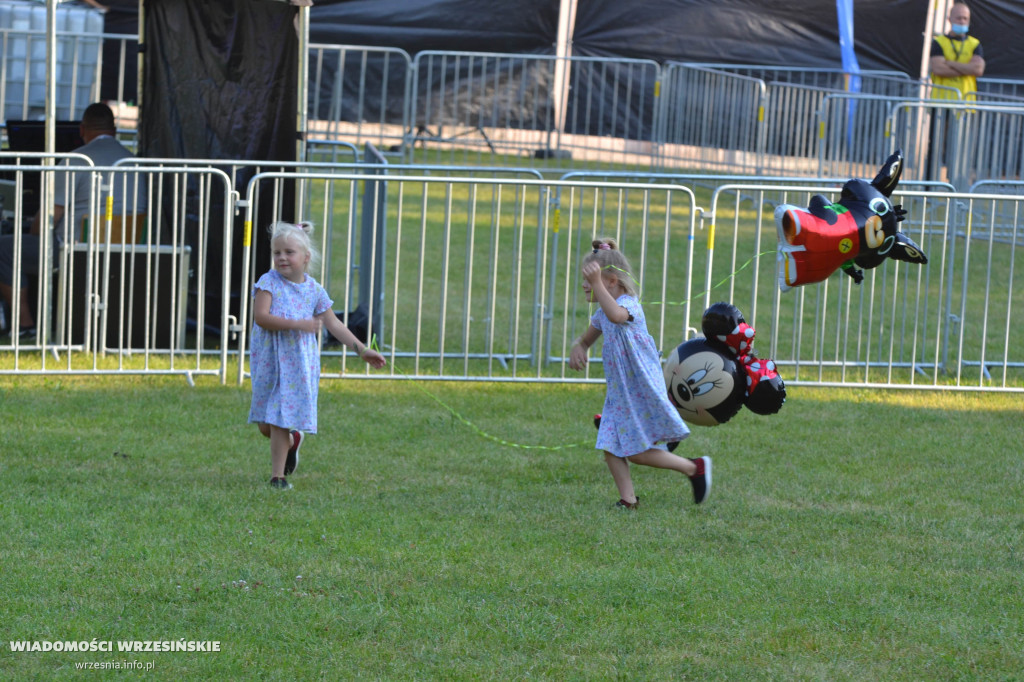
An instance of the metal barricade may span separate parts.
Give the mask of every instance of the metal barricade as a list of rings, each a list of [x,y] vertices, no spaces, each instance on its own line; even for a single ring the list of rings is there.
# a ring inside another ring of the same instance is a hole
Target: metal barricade
[[[1015,99],[1024,99],[1024,80],[987,77],[979,77],[977,80],[977,94],[982,95],[982,94]]]
[[[858,78],[860,92],[905,98],[916,93],[916,81],[903,72],[883,70],[864,70],[855,75],[836,68],[792,67],[746,64],[712,63],[694,63],[690,65],[699,67],[732,73],[760,80],[768,84],[786,84],[840,91],[850,91],[850,77]]]
[[[768,84],[765,117],[766,136],[764,145],[763,174],[813,175],[817,169],[817,153],[819,133],[818,114],[825,97],[839,92],[808,85],[797,85],[777,82]]]
[[[787,383],[843,386],[1024,391],[1024,355],[1009,341],[1024,330],[1024,325],[1012,315],[1023,304],[1020,279],[1021,233],[1016,226],[999,240],[994,229],[978,235],[975,227],[980,217],[993,214],[993,202],[1013,202],[1020,210],[1024,197],[897,191],[893,199],[909,211],[901,229],[919,244],[930,260],[926,266],[909,265],[890,260],[874,270],[865,271],[862,285],[838,273],[821,283],[799,287],[781,294],[776,275],[774,207],[785,202],[805,207],[814,192],[837,198],[833,188],[790,185],[736,185],[726,185],[716,191],[710,216],[706,284],[728,280],[728,287],[705,297],[705,304],[717,299],[734,302],[758,331],[757,349],[777,362]]]
[[[207,292],[208,272],[231,273],[230,248],[217,253],[216,245],[230,243],[230,221],[204,211],[218,192],[230,207],[230,189],[226,174],[212,169],[158,168],[122,165],[109,167],[63,166],[26,171],[19,165],[16,193],[21,196],[28,173],[39,174],[45,187],[48,175],[65,174],[69,189],[75,176],[91,175],[91,188],[84,229],[76,236],[70,226],[62,227],[62,243],[40,238],[40,266],[34,269],[21,258],[27,214],[17,216],[10,245],[14,258],[13,299],[21,298],[22,274],[39,293],[34,297],[37,330],[30,339],[12,333],[8,341],[0,343],[0,351],[10,351],[0,366],[0,373],[82,374],[179,374],[191,381],[195,375],[209,374],[224,381],[227,357],[227,331],[209,348],[201,329],[189,324],[192,319],[202,320],[207,299],[219,299],[223,304],[216,313],[227,330],[228,291]],[[123,215],[112,214],[113,196],[120,184],[122,192],[136,183],[144,185],[147,208],[130,200]],[[74,206],[76,197],[70,188],[64,196],[53,198],[58,205]],[[222,221],[226,228],[221,232],[211,231],[210,224]]]
[[[359,262],[359,268],[385,272],[382,313],[384,334],[377,338],[393,369],[388,373],[367,373],[360,362],[353,375],[374,378],[555,381],[566,379],[566,342],[586,328],[591,311],[578,286],[579,255],[586,252],[595,233],[615,236],[622,241],[636,268],[640,286],[663,302],[667,298],[681,305],[660,307],[648,314],[648,325],[658,341],[675,345],[684,333],[678,316],[682,304],[668,292],[682,288],[688,271],[665,256],[691,245],[695,210],[691,191],[668,185],[623,187],[611,183],[557,183],[519,178],[449,178],[411,175],[393,169],[387,175],[387,206],[376,210],[389,216],[384,236],[386,263]],[[325,257],[316,277],[320,282],[331,279],[330,295],[338,302],[359,298],[352,267],[359,249],[353,246],[353,221],[346,225],[337,218],[331,224],[337,229],[317,233]],[[322,183],[323,200],[315,199],[302,214],[320,224],[324,205],[342,215],[353,215],[353,206],[360,202],[354,185],[364,178],[361,174],[301,174],[310,183]],[[274,182],[279,174],[267,173],[255,178],[248,193],[253,194],[261,182]],[[638,221],[623,222],[628,203],[638,212]],[[551,201],[553,191],[567,192],[560,208]],[[598,221],[599,207],[618,217]],[[252,271],[255,278],[269,267],[266,263]],[[342,373],[353,373],[342,354]],[[245,375],[244,359],[239,362],[239,382]],[[325,377],[338,375],[324,367]]]
[[[855,75],[835,69],[805,69],[746,65],[669,63],[663,76],[664,92],[661,103],[659,129],[666,148],[661,151],[668,165],[676,152],[669,144],[690,138],[700,146],[682,155],[692,170],[719,170],[764,175],[860,174],[860,163],[873,164],[879,149],[887,147],[885,119],[878,114],[897,97],[918,96],[925,86],[897,72],[868,71]],[[828,98],[846,98],[842,112]]]
[[[822,99],[818,114],[818,173],[822,175],[848,175],[852,177],[871,176],[877,163],[894,148],[927,150],[929,141],[922,138],[924,114],[920,109],[916,120],[896,129],[892,129],[892,115],[896,107],[907,101],[884,95],[845,93],[828,93]],[[928,98],[943,90],[951,99],[959,99],[959,90],[927,84],[921,90]],[[935,101],[931,99],[913,100],[926,104]],[[932,176],[921,174],[917,179],[922,180]]]
[[[234,261],[229,252],[211,262],[210,234],[189,246],[189,302],[195,288],[210,287],[202,275],[215,267],[240,276],[238,382],[245,378],[251,282],[271,265],[253,260],[255,241],[275,216],[259,208],[259,194],[276,194],[285,183],[303,184],[309,189],[297,195],[297,218],[313,220],[324,261],[315,275],[345,310],[356,300],[369,306],[367,339],[376,336],[390,369],[371,373],[347,351],[325,347],[323,375],[379,379],[601,382],[600,362],[583,374],[567,371],[568,343],[587,327],[593,308],[579,288],[579,264],[595,236],[614,236],[632,262],[652,336],[665,354],[695,332],[703,309],[714,300],[734,302],[758,331],[758,354],[775,359],[787,384],[802,385],[1024,391],[1024,357],[1010,341],[1024,331],[1014,314],[1024,304],[1019,257],[1024,241],[1019,222],[1024,196],[898,190],[893,200],[908,209],[902,228],[930,257],[926,266],[889,262],[867,272],[861,286],[838,274],[821,283],[778,292],[773,208],[782,202],[805,206],[815,192],[836,198],[840,183],[732,182],[695,192],[678,177],[569,179],[435,175],[377,163],[373,170],[386,173],[387,191],[374,190],[365,173],[348,167],[301,173],[288,169],[254,174],[242,202],[233,202],[228,176],[220,170],[142,165],[115,170],[147,175],[151,202],[165,231],[141,246],[187,238],[188,217],[224,188],[224,205],[245,211],[246,234],[218,236],[225,242],[242,239],[244,262]],[[104,293],[91,283],[99,304],[86,308],[92,344],[55,338],[30,344],[16,341],[0,349],[4,372],[220,374],[226,372],[229,338],[224,331],[215,350],[188,334],[184,344],[109,342],[101,332],[132,309],[132,293],[147,302],[167,289],[137,267],[150,289],[113,282]],[[105,270],[124,269],[134,246],[86,245],[81,263],[63,262],[69,274],[102,283]],[[142,317],[155,325],[181,308],[171,300],[165,305],[152,304]],[[54,283],[52,291],[82,291],[72,276],[70,284]],[[160,272],[182,273],[173,255]],[[234,313],[226,305],[221,314],[225,331]],[[206,185],[196,194],[193,174],[203,175]],[[701,208],[698,196],[706,196],[711,210]],[[71,309],[68,326],[83,312]],[[220,294],[229,299],[226,277]],[[385,246],[366,249],[368,240]]]
[[[873,95],[842,93],[828,93],[823,97],[818,114],[819,133],[817,149],[818,173],[824,176],[873,177],[879,162],[889,154],[893,146],[901,146],[901,141],[891,139],[889,128],[890,117],[895,101],[889,97]]]
[[[684,63],[669,62],[665,67],[661,82],[658,129],[659,157],[661,167],[683,167],[759,174],[764,150],[764,107],[767,94],[764,82],[759,79]]]
[[[384,150],[401,145],[409,130],[409,93],[411,85],[411,58],[406,51],[396,48],[325,44],[310,44],[309,49],[309,115],[307,140],[329,142],[345,141],[357,145],[369,142]]]
[[[688,330],[698,325],[701,311],[694,290],[696,232],[700,213],[693,190],[680,184],[643,181],[633,183],[562,180],[550,187],[554,197],[548,266],[550,286],[546,306],[553,321],[548,327],[546,362],[555,363],[564,379],[574,379],[566,370],[572,339],[586,331],[596,306],[587,303],[580,288],[581,277],[579,273],[583,257],[591,251],[593,238],[613,237],[634,269],[628,276],[634,279],[643,305],[648,329],[660,349],[667,353],[686,338]]]
[[[1024,109],[1018,106],[972,102],[952,102],[939,100],[896,102],[890,116],[889,129],[894,138],[904,140],[907,162],[904,172],[912,178],[946,179],[959,189],[965,190],[979,180],[1020,177],[1024,171]]]
[[[0,153],[0,163],[8,164],[1,167],[0,173],[14,179],[4,181],[0,186],[3,196],[0,248],[11,269],[11,282],[4,282],[11,291],[0,304],[5,314],[10,344],[15,349],[15,368],[18,360],[17,351],[23,340],[37,344],[42,338],[44,344],[51,327],[51,306],[54,284],[53,277],[38,275],[55,273],[60,263],[54,240],[58,238],[68,241],[68,229],[48,228],[47,223],[53,214],[40,208],[58,202],[64,206],[85,205],[90,215],[96,215],[99,209],[98,187],[94,185],[89,196],[80,197],[74,182],[75,174],[57,166],[59,162],[73,163],[81,167],[80,173],[89,173],[94,164],[90,158],[80,154],[17,153]],[[25,316],[34,318],[36,330],[29,341],[20,332],[23,307],[28,309]],[[58,174],[65,188],[59,197],[55,184]],[[29,283],[29,273],[35,278]]]
[[[543,160],[545,168],[615,163],[649,165],[654,154],[655,99],[660,70],[656,62],[644,60],[464,52],[422,51],[415,56],[412,96],[412,121],[415,131],[407,141],[409,150],[424,149],[406,160],[459,162],[515,159],[519,166],[527,159]]]
[[[660,183],[681,184],[691,188],[706,189],[710,192],[726,184],[746,183],[767,184],[803,183],[826,186],[834,185],[838,188],[853,176],[838,176],[828,177],[808,176],[804,177],[790,176],[754,176],[743,174],[657,173],[641,173],[622,171],[571,171],[561,175],[560,180],[608,181],[630,185],[636,183]],[[956,191],[952,184],[933,181],[913,180],[901,180],[900,187],[917,187],[923,190],[940,191]],[[859,176],[870,180],[877,171],[878,162],[883,161],[892,151],[887,151],[884,155],[877,157],[875,167],[870,174]]]

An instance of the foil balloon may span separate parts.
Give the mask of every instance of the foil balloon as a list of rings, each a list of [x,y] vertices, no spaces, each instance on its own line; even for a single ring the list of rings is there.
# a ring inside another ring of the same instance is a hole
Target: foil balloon
[[[673,350],[663,368],[670,401],[675,405],[684,421],[694,425],[713,426],[726,423],[744,406],[758,414],[766,415],[778,412],[785,400],[785,387],[773,361],[756,357],[753,348],[755,330],[746,323],[741,312],[730,303],[716,303],[705,310],[702,320],[703,335],[686,341]]]
[[[915,264],[927,264],[927,256],[910,238],[898,231],[898,223],[905,219],[906,214],[901,205],[893,205],[890,199],[902,173],[903,153],[898,150],[890,156],[872,182],[853,178],[844,184],[839,200],[833,204],[823,195],[813,195],[807,208],[786,204],[779,205],[774,212],[778,236],[778,282],[782,292],[797,286],[823,281],[840,268],[858,284],[863,280],[863,270],[878,267],[888,258]]]

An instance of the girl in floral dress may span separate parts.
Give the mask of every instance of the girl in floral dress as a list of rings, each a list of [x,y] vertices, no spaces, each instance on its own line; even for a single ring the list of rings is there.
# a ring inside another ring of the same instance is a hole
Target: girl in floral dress
[[[361,359],[375,368],[383,367],[386,361],[379,352],[362,344],[332,311],[333,302],[326,291],[307,271],[318,256],[310,239],[313,224],[277,222],[270,226],[273,268],[254,284],[254,324],[252,334],[250,364],[252,399],[248,422],[257,424],[261,433],[270,439],[272,472],[271,487],[288,490],[292,485],[285,479],[298,465],[299,448],[306,433],[317,433],[317,401],[320,376],[320,359],[318,341],[322,327],[326,326],[333,336],[355,350]]]
[[[602,354],[607,390],[598,430],[597,449],[604,450],[606,462],[621,496],[616,506],[628,509],[635,509],[638,503],[630,476],[629,462],[682,472],[692,484],[695,502],[699,504],[705,500],[711,485],[711,458],[706,456],[693,459],[676,456],[667,450],[666,443],[679,441],[689,436],[689,430],[668,397],[659,355],[653,339],[648,332],[630,266],[613,239],[593,240],[593,251],[584,257],[581,268],[583,279],[582,287],[589,301],[600,304],[587,330],[575,340],[570,352],[569,367],[580,371],[586,366],[589,347],[600,337],[604,336]]]

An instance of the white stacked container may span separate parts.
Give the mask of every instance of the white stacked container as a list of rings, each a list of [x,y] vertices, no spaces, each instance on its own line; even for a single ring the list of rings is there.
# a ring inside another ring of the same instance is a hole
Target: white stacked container
[[[46,72],[46,26],[47,8],[44,3],[27,0],[0,0],[0,47],[3,64],[0,86],[0,106],[5,120],[41,119],[45,114]],[[57,57],[56,117],[63,120],[77,120],[84,109],[98,97],[103,25],[103,12],[89,6],[75,3],[62,3],[56,7]]]

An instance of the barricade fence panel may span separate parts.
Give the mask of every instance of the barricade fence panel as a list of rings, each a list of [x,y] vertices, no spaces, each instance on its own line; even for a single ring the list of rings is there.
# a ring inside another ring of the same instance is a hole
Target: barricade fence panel
[[[980,179],[1016,179],[1024,169],[1024,110],[1015,106],[963,102],[919,101],[897,102],[891,111],[889,128],[895,141],[903,145],[907,160],[905,172],[909,178],[946,180],[958,188],[967,189]]]
[[[909,211],[900,228],[926,253],[929,263],[919,266],[887,259],[880,267],[865,271],[861,285],[838,272],[819,284],[796,287],[782,294],[777,284],[775,208],[781,204],[807,206],[811,195],[820,193],[831,200],[839,199],[834,189],[791,186],[727,185],[717,191],[712,212],[716,227],[708,280],[731,277],[729,296],[758,331],[756,344],[761,356],[774,358],[787,382],[802,384],[1024,391],[1024,356],[1008,342],[1024,325],[1014,314],[1024,302],[1020,289],[1021,233],[1015,221],[993,229],[994,215],[1015,216],[1024,197],[928,193],[897,190],[892,199]],[[988,224],[985,231],[974,229],[978,221]],[[757,267],[742,267],[752,257]]]
[[[870,95],[857,95],[842,93],[829,93],[822,100],[819,111],[818,173],[823,176],[836,177],[872,177],[880,161],[889,155],[893,142],[887,131],[893,103],[892,98]]]
[[[347,350],[325,345],[324,377],[351,376],[372,379],[527,381],[601,381],[600,349],[593,348],[591,368],[582,374],[567,370],[569,344],[585,329],[595,308],[583,299],[578,267],[594,236],[614,236],[634,265],[651,334],[664,354],[699,331],[701,311],[711,302],[728,301],[738,306],[758,332],[758,355],[776,360],[787,383],[799,384],[978,390],[1024,391],[1024,358],[1008,341],[1024,327],[1012,314],[1022,305],[1019,258],[1021,235],[1017,220],[1024,197],[897,191],[894,199],[909,211],[901,229],[929,255],[924,266],[889,261],[867,272],[860,286],[840,273],[819,284],[778,291],[774,208],[784,202],[806,207],[815,193],[838,199],[837,186],[760,184],[722,185],[712,195],[671,184],[413,176],[393,166],[388,172],[385,204],[372,209],[387,214],[381,262],[363,262],[357,205],[364,205],[360,174],[303,175],[317,189],[302,216],[333,227],[319,235],[325,258],[316,278],[326,281],[340,316],[359,298],[357,272],[365,267],[385,272],[378,342],[390,369],[371,372]],[[271,267],[264,262],[250,268],[253,279]],[[240,357],[238,380],[246,378],[245,355]],[[253,184],[273,182],[275,174],[266,174]],[[699,207],[698,196],[708,197],[710,210]],[[256,225],[267,225],[271,219],[252,216]],[[366,339],[377,333],[371,321]]]
[[[986,93],[995,96],[1002,96],[1019,99],[1024,99],[1024,80],[987,77],[978,77],[977,82],[978,94]]]
[[[665,67],[661,82],[659,136],[661,166],[668,168],[675,167],[706,168],[731,172],[759,173],[763,148],[763,114],[766,97],[765,83],[759,79],[688,64],[670,62]]]
[[[548,269],[551,285],[546,306],[552,321],[548,328],[546,362],[556,364],[563,377],[573,378],[574,372],[566,372],[572,340],[585,331],[598,307],[587,302],[582,291],[580,270],[584,257],[593,251],[592,243],[595,238],[613,238],[632,266],[632,273],[615,273],[633,280],[644,308],[648,329],[659,348],[669,350],[682,342],[701,310],[695,310],[692,275],[697,267],[694,248],[698,209],[693,191],[679,184],[578,182],[553,186],[555,227],[552,231]],[[591,349],[592,363],[600,363],[599,348]]]
[[[529,158],[554,168],[613,163],[649,165],[656,151],[654,143],[657,109],[655,102],[661,68],[653,61],[583,57],[561,58],[537,55],[422,51],[415,56],[411,106],[414,131],[407,141],[412,161],[463,163],[488,158],[487,163],[512,159],[520,166]]]
[[[762,65],[718,63],[692,63],[692,66],[727,72],[760,80],[768,84],[788,84],[830,90],[853,91],[892,96],[907,97],[912,89],[917,88],[917,81],[899,71],[867,70],[854,74],[836,68],[789,67]],[[852,90],[850,82],[852,77],[856,79]]]
[[[210,214],[210,205],[234,207],[227,175],[214,169],[64,166],[33,167],[3,165],[0,171],[16,173],[11,189],[18,201],[5,209],[5,226],[11,230],[0,238],[0,249],[12,260],[11,301],[4,303],[7,331],[0,342],[0,373],[165,373],[186,375],[209,374],[224,380],[227,363],[228,290],[219,283],[214,291],[209,273],[231,273],[230,248],[232,226],[228,215]],[[33,182],[43,188],[41,203],[75,208],[84,215],[72,225],[66,218],[39,238],[29,232],[36,211],[26,212],[22,197],[31,195]],[[212,340],[203,331],[204,308],[216,302],[223,334]],[[27,335],[18,332],[23,306],[28,304],[34,327]],[[137,184],[141,192],[123,202],[123,214],[113,212],[115,194],[131,197]],[[47,188],[53,184],[66,188],[54,196]]]
[[[699,331],[701,311],[715,300],[735,303],[758,332],[758,355],[776,360],[785,381],[796,384],[1024,391],[1024,358],[1009,341],[1024,330],[1013,314],[1024,305],[1019,258],[1024,240],[1020,225],[1024,196],[897,190],[893,199],[909,211],[901,229],[928,254],[929,264],[918,266],[890,261],[867,273],[859,286],[839,273],[822,283],[781,293],[777,283],[775,207],[784,202],[806,207],[814,193],[837,199],[838,184],[727,183],[695,191],[684,182],[546,180],[518,176],[466,177],[425,175],[378,163],[360,173],[349,168],[313,173],[290,170],[256,173],[242,202],[249,234],[234,234],[232,215],[210,216],[205,206],[235,206],[228,174],[211,168],[165,167],[155,164],[112,168],[20,170],[20,175],[94,173],[101,189],[91,194],[92,211],[100,213],[114,182],[144,181],[149,207],[145,230],[135,239],[88,241],[49,253],[52,277],[39,280],[33,302],[51,315],[34,337],[0,339],[0,371],[7,373],[165,373],[227,375],[231,330],[238,333],[238,381],[245,378],[251,284],[271,263],[255,261],[255,245],[284,206],[286,184],[302,184],[306,190],[295,193],[297,218],[314,221],[323,261],[314,275],[327,286],[339,315],[356,327],[354,303],[368,301],[363,338],[375,339],[390,362],[388,371],[370,371],[346,349],[324,342],[324,377],[514,381],[602,381],[598,347],[586,373],[567,370],[569,343],[585,329],[594,310],[580,290],[579,266],[595,236],[615,237],[631,261],[652,336],[664,354]],[[214,268],[226,275],[215,282],[226,302],[237,289],[243,305],[236,322],[227,302],[219,312],[224,332],[214,342],[195,329],[211,300],[209,271]],[[215,246],[243,238],[242,260]],[[381,282],[380,298],[363,296],[370,282]],[[365,229],[382,218],[382,232]],[[20,298],[21,278],[14,278],[15,297]],[[258,202],[260,192],[276,200]]]
[[[766,107],[764,116],[766,129],[762,174],[785,174],[814,175],[817,165],[817,113],[825,96],[829,91],[817,87],[779,83],[769,83],[767,87]]]
[[[311,44],[309,48],[309,121],[308,139],[330,142],[350,141],[358,145],[369,142],[384,150],[401,145],[409,129],[409,97],[412,69],[410,56],[402,49],[343,45]]]
[[[359,175],[307,175],[305,180],[320,187],[323,194],[301,212],[318,224],[332,225],[319,236],[324,257],[316,279],[331,282],[329,290],[339,314],[361,296],[354,272],[368,268],[385,272],[381,334],[377,339],[394,366],[389,376],[449,379],[556,380],[566,376],[567,341],[584,330],[594,309],[583,300],[577,269],[595,234],[620,238],[636,266],[639,285],[662,300],[685,287],[686,267],[672,267],[665,256],[669,249],[683,253],[691,247],[695,212],[692,193],[684,188],[661,185],[620,186],[609,183],[558,183],[512,178],[444,178],[387,174],[387,206],[374,209],[387,214],[384,263],[359,262],[363,233],[354,214],[363,206]],[[648,312],[650,325],[657,338],[680,339],[685,325],[676,306]],[[256,178],[249,192],[276,179],[273,173]],[[251,267],[253,280],[269,268],[269,262]],[[346,373],[350,370],[351,353],[340,350]],[[253,215],[253,222],[262,228],[273,220]],[[356,373],[378,376],[357,363]]]

